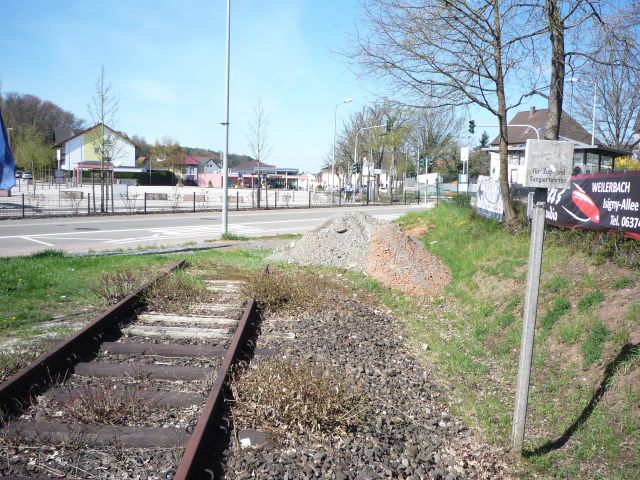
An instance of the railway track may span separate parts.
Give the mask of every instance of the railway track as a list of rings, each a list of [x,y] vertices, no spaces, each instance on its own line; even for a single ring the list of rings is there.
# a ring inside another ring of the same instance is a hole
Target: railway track
[[[0,409],[6,413],[0,434],[3,441],[0,475],[11,478],[119,478],[123,471],[132,473],[132,478],[173,478],[178,479],[219,478],[223,476],[222,453],[230,438],[224,397],[228,392],[228,380],[233,364],[256,354],[269,355],[268,351],[253,352],[259,319],[255,301],[243,299],[239,281],[207,280],[207,289],[217,292],[219,300],[216,304],[191,305],[189,315],[143,310],[145,293],[155,284],[186,265],[182,262],[171,267],[156,278],[106,311],[77,333],[0,385]]]

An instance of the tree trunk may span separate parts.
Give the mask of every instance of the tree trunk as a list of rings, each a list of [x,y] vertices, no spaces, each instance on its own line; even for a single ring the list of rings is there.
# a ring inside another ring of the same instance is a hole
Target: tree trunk
[[[498,115],[500,135],[499,145],[500,167],[500,174],[499,178],[500,188],[503,204],[504,218],[504,222],[508,229],[515,225],[516,217],[509,189],[508,164],[508,135],[507,112],[504,81],[504,75],[502,67],[501,22],[498,0],[494,0],[494,21],[496,30],[494,48],[494,55],[496,75],[496,92],[498,103]]]
[[[558,140],[562,111],[564,84],[565,66],[564,33],[564,27],[558,7],[557,0],[546,0],[545,8],[549,24],[550,38],[552,50],[551,55],[551,69],[550,88],[548,104],[548,115],[545,129],[544,138],[548,140]]]

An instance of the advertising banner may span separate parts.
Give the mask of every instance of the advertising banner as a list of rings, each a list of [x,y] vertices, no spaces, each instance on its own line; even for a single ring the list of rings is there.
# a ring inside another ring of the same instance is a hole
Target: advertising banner
[[[502,221],[503,217],[503,204],[500,189],[499,181],[486,176],[478,176],[477,199],[477,213],[485,217]]]
[[[546,216],[546,222],[550,224],[570,228],[577,228],[608,231],[623,231],[628,237],[640,239],[640,172],[586,174],[571,177],[571,189],[550,188],[548,194]]]

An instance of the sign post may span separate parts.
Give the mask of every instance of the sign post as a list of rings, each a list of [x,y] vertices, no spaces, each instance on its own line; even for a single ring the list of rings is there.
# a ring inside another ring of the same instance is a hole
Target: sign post
[[[525,156],[525,167],[526,173],[525,186],[535,188],[531,218],[531,235],[524,309],[524,314],[521,345],[514,411],[512,425],[512,449],[517,452],[522,452],[524,437],[534,340],[543,248],[545,215],[548,188],[570,188],[573,159],[573,143],[567,142],[536,140],[527,140]]]

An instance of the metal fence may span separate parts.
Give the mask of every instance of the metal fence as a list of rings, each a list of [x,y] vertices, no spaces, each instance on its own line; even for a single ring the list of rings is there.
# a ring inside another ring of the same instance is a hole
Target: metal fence
[[[142,187],[127,187],[122,185],[105,193],[104,198],[100,194],[100,189],[94,186],[81,188],[35,184],[30,184],[13,191],[10,197],[0,197],[0,218],[21,218],[113,214],[144,214],[164,212],[192,212],[221,210],[223,197],[221,189],[204,189],[181,187],[159,187],[149,192]],[[413,204],[437,201],[448,198],[460,191],[455,184],[421,185],[420,190],[405,191],[391,195],[387,192],[372,192],[370,197],[365,190],[361,193],[347,192],[328,193],[321,191],[291,190],[270,190],[230,189],[228,193],[228,208],[232,210],[334,207],[365,205],[400,204]]]

